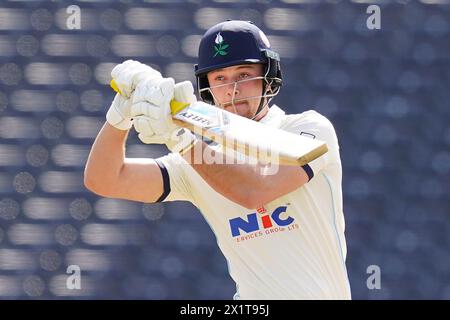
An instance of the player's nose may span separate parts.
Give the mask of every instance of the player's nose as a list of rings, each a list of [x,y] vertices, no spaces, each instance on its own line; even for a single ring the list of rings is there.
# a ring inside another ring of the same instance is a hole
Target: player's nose
[[[238,88],[236,83],[234,83],[230,85],[227,89],[227,96],[232,97],[234,92],[234,96],[238,96],[240,92],[240,90]]]

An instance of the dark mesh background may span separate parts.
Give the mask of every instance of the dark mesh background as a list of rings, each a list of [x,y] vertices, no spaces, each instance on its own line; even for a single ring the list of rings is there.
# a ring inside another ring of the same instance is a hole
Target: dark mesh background
[[[129,57],[151,65],[179,81],[192,79],[197,47],[201,35],[213,24],[228,18],[252,20],[266,31],[274,49],[281,53],[285,84],[275,102],[291,114],[314,108],[333,121],[340,140],[344,177],[343,183],[348,251],[347,263],[353,297],[357,299],[403,298],[450,299],[450,211],[449,190],[450,152],[449,95],[450,65],[450,1],[377,1],[381,8],[381,30],[367,30],[366,24],[368,4],[342,1],[173,1],[84,1],[76,2],[2,1],[0,9],[0,298],[58,298],[231,299],[235,289],[227,271],[227,265],[206,222],[192,205],[185,203],[144,205],[132,202],[99,198],[83,187],[83,170],[90,146],[102,124],[113,95],[108,86],[111,68]],[[142,145],[132,132],[128,144],[127,157],[155,157],[165,153],[164,147]],[[66,268],[74,263],[82,268],[82,290],[68,290]],[[81,30],[66,30],[67,8],[71,3],[81,6]],[[379,265],[382,275],[381,290],[369,290],[366,286],[368,265]]]

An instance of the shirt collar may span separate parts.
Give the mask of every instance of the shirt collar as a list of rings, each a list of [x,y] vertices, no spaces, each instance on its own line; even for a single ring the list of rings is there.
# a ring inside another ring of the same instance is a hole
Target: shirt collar
[[[269,109],[268,113],[261,119],[258,121],[260,122],[270,126],[276,127],[280,127],[282,119],[285,114],[285,112],[276,105],[272,105]]]

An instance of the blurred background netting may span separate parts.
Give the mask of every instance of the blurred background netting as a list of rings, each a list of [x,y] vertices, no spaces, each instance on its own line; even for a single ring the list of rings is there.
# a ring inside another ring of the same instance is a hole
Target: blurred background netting
[[[97,197],[83,187],[83,170],[90,146],[104,121],[104,115],[114,95],[108,86],[112,67],[129,58],[145,62],[177,80],[195,80],[193,74],[199,40],[207,28],[228,18],[251,20],[265,30],[274,49],[281,54],[285,81],[281,93],[274,101],[291,114],[314,108],[333,121],[340,140],[344,177],[343,183],[348,249],[347,263],[353,297],[357,299],[450,299],[450,0],[395,1],[337,1],[276,0],[106,1],[2,1],[0,7],[0,298],[57,298],[230,299],[235,291],[234,284],[228,275],[226,262],[207,223],[193,206],[187,203],[147,204]],[[165,153],[165,147],[142,145],[132,132],[128,144],[127,157],[156,157]],[[81,7],[81,30],[67,30],[67,9],[72,3]],[[367,30],[368,4],[378,4],[381,9],[381,30]],[[366,285],[368,265],[378,265],[381,269],[381,290],[369,290]],[[66,285],[68,265],[81,266],[81,290],[69,290]]]

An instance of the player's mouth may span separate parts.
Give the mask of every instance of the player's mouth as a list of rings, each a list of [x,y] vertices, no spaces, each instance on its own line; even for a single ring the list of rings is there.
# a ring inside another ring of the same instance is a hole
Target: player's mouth
[[[234,102],[234,106],[240,106],[245,104],[249,104],[248,103],[246,100],[242,100],[240,101],[236,101]],[[223,105],[224,108],[228,108],[233,107],[233,103],[231,102],[227,103]]]

